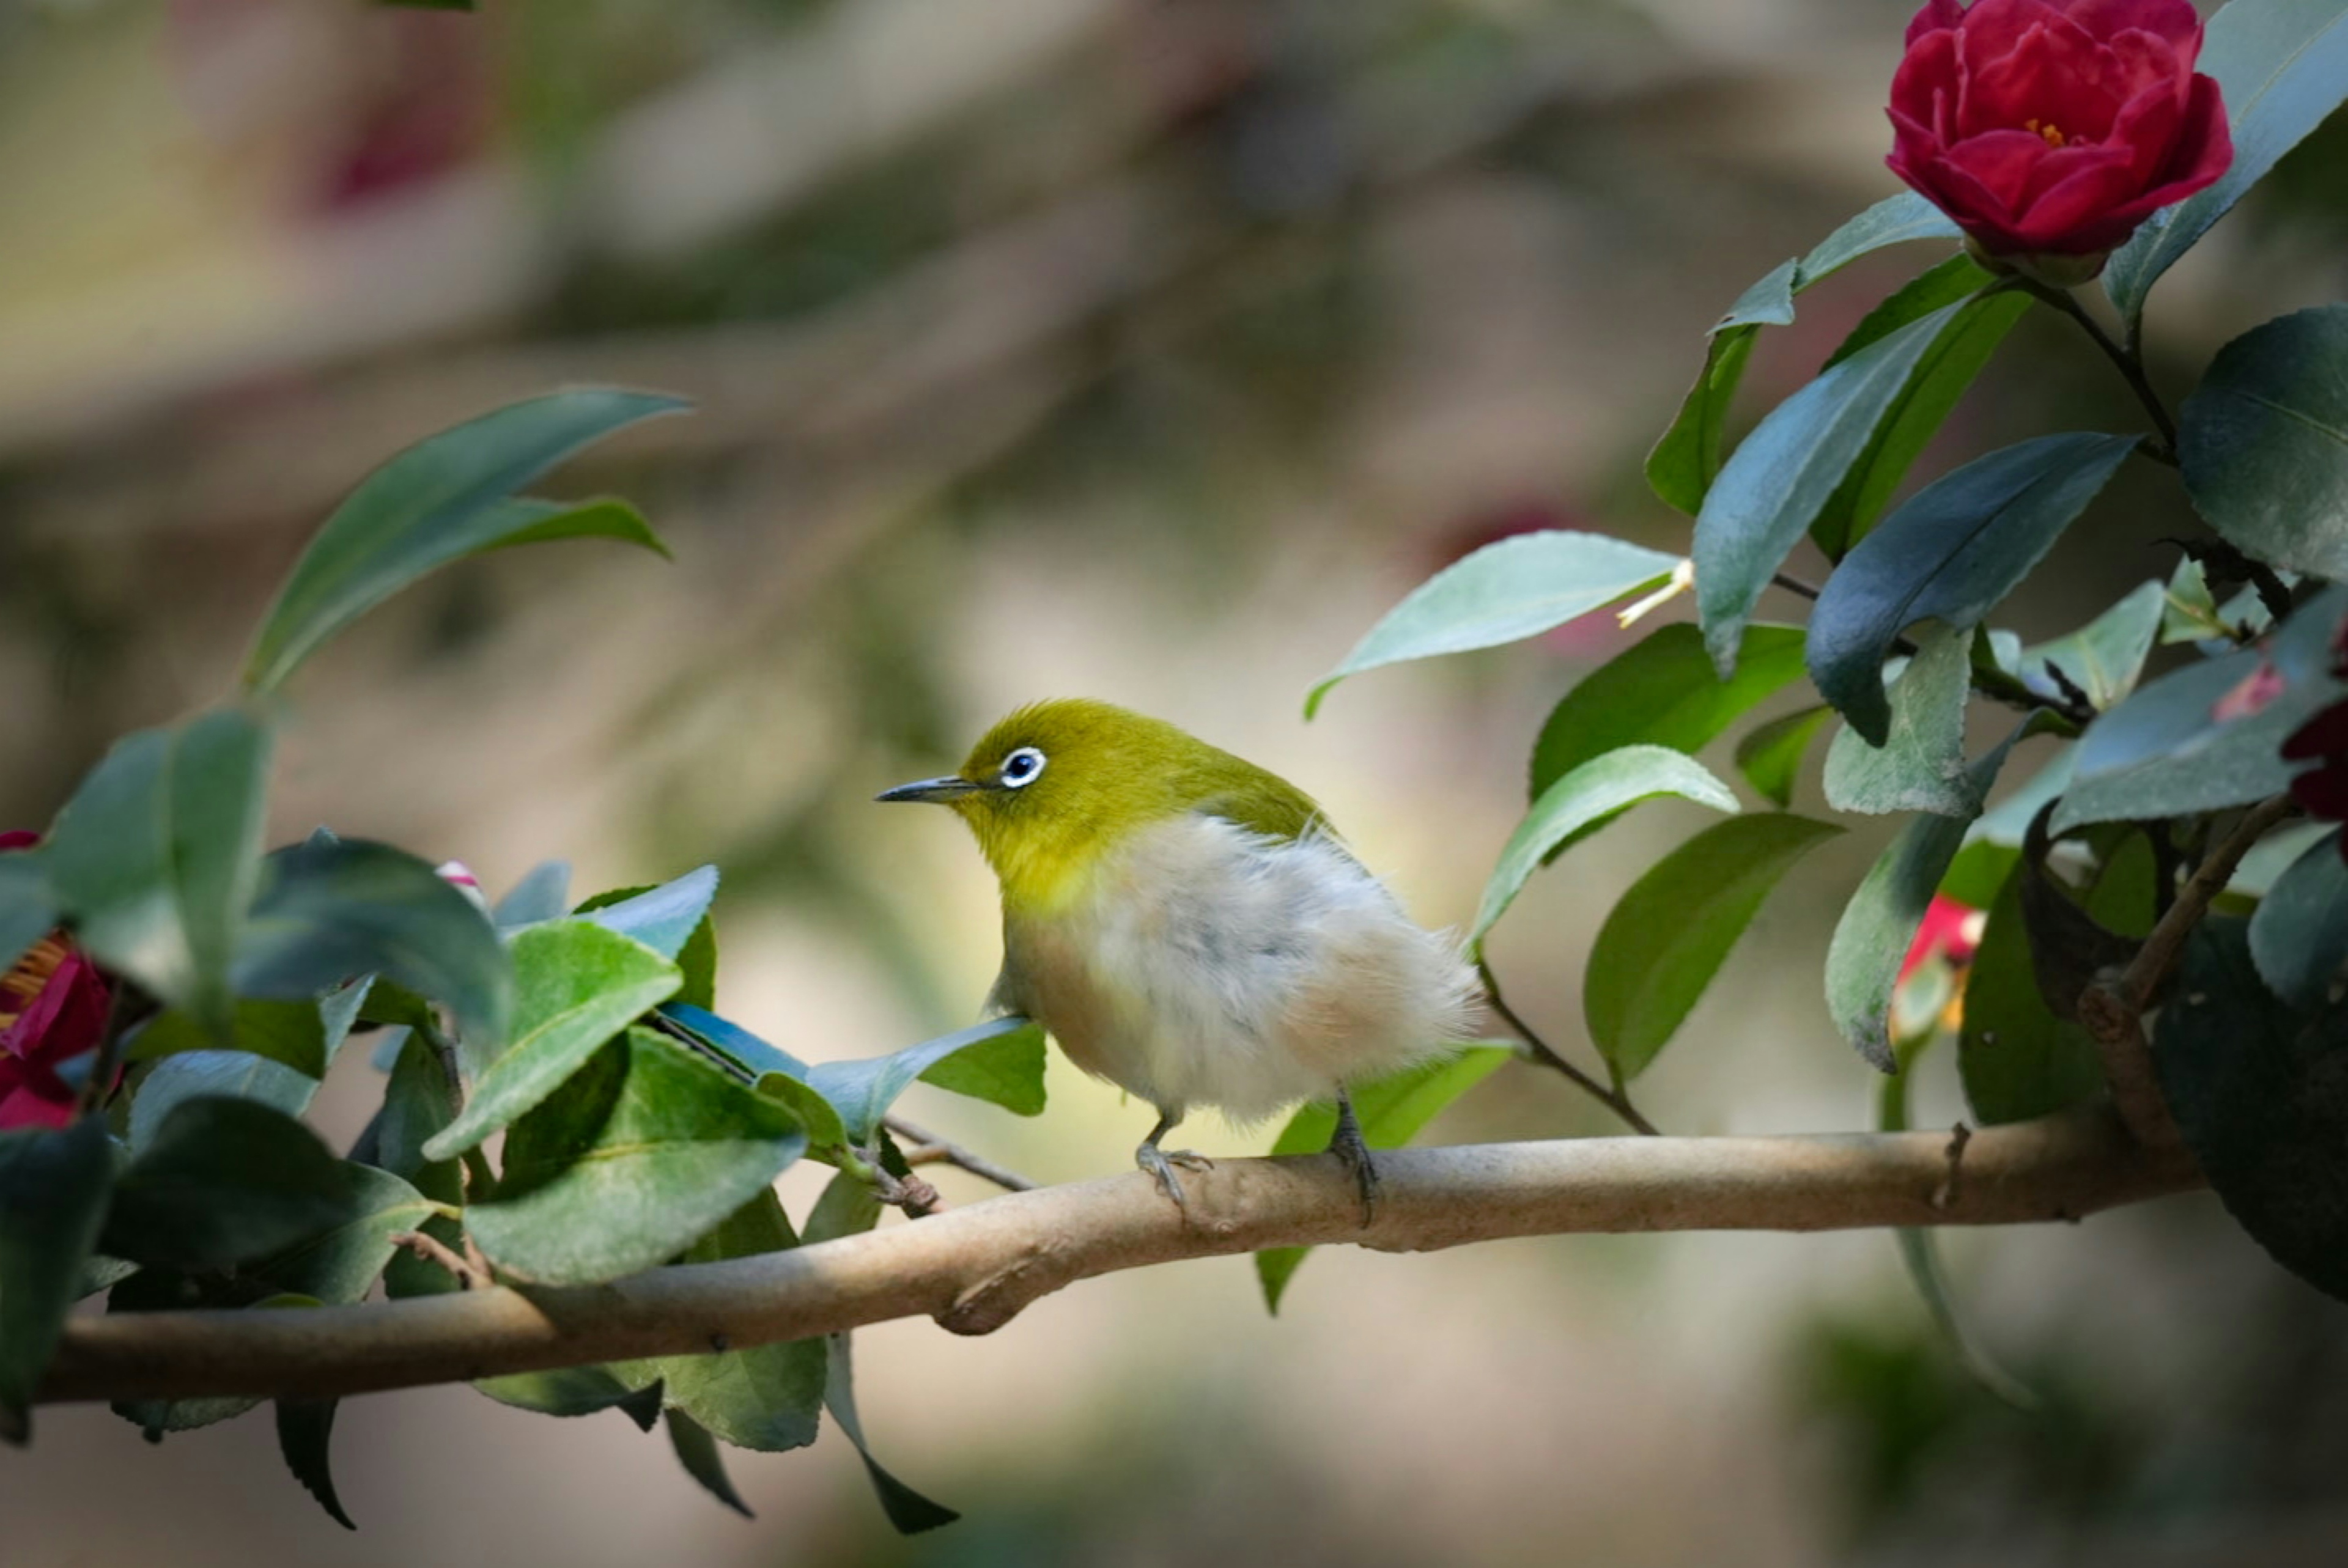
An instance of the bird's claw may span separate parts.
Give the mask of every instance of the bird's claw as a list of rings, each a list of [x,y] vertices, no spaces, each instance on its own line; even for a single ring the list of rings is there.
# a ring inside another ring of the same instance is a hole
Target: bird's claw
[[[1136,1164],[1153,1178],[1187,1217],[1189,1214],[1186,1194],[1174,1169],[1178,1166],[1199,1172],[1211,1171],[1214,1163],[1207,1157],[1189,1150],[1166,1150],[1146,1142],[1136,1150]]]
[[[1367,1229],[1374,1221],[1382,1191],[1382,1181],[1349,1100],[1341,1100],[1339,1119],[1327,1151],[1338,1158],[1354,1178],[1363,1208],[1363,1228]]]

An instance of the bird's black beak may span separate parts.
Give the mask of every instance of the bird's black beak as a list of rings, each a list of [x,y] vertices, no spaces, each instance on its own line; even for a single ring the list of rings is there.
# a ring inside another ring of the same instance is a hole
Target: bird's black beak
[[[950,775],[907,783],[883,791],[874,797],[877,802],[925,802],[944,804],[980,791],[987,786],[957,776]]]

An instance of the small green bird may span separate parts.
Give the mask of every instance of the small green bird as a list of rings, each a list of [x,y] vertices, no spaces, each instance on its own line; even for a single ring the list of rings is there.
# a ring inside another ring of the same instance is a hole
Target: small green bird
[[[1018,709],[986,733],[956,774],[899,785],[876,798],[947,804],[973,830],[1002,887],[1005,958],[989,1006],[1035,1019],[1079,1067],[1148,1101],[1160,1117],[1135,1157],[1188,1212],[1175,1164],[1206,1169],[1202,1156],[1159,1145],[1190,1109],[1212,1106],[1241,1121],[1262,1118],[1303,1100],[1334,1100],[1339,1118],[1330,1147],[1354,1173],[1367,1214],[1375,1212],[1378,1180],[1346,1088],[1453,1050],[1468,1035],[1480,989],[1453,942],[1417,927],[1331,832],[1314,802],[1283,779],[1166,723],[1097,701],[1062,699]]]

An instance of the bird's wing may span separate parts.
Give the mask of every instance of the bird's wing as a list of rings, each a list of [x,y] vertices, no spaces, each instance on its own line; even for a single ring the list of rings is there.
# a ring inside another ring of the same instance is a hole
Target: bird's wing
[[[1342,843],[1315,801],[1276,774],[1227,753],[1219,756],[1213,777],[1192,807],[1200,814],[1224,818],[1253,832],[1285,840],[1295,840],[1310,835]]]

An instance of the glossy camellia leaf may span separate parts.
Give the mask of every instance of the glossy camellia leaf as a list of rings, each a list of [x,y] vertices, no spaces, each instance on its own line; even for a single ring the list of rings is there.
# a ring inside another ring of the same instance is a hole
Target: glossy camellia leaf
[[[2120,313],[2131,323],[2141,315],[2150,286],[2288,152],[2326,118],[2348,93],[2348,4],[2341,0],[2230,0],[2210,17],[2196,68],[2216,78],[2231,121],[2233,161],[2215,184],[2152,216],[2111,259],[2104,273],[2105,287]]]
[[[656,887],[616,890],[585,900],[575,913],[582,918],[632,938],[667,959],[677,962],[696,930],[706,921],[720,882],[716,866],[705,865]]]
[[[664,1390],[656,1377],[648,1381],[637,1381],[636,1373],[654,1364],[632,1362],[617,1366],[583,1366],[476,1379],[472,1387],[499,1402],[536,1413],[568,1419],[620,1408],[644,1430],[657,1420]]]
[[[119,1175],[100,1245],[108,1255],[170,1269],[227,1268],[283,1249],[344,1222],[352,1213],[353,1191],[345,1166],[303,1124],[273,1108],[255,1101],[208,1096],[181,1102],[162,1122]]]
[[[1022,1116],[1038,1116],[1045,1107],[1046,1040],[1040,1026],[1008,1031],[942,1058],[921,1072],[919,1081],[953,1092],[986,1102]]]
[[[462,1153],[540,1103],[622,1029],[675,993],[683,978],[676,966],[640,941],[584,919],[564,919],[537,925],[519,932],[509,945],[516,983],[510,1043],[482,1070],[456,1120],[427,1141],[423,1151],[427,1160],[447,1160]]]
[[[1616,749],[1579,766],[1552,784],[1534,803],[1506,845],[1483,895],[1470,935],[1470,950],[1479,953],[1483,940],[1545,857],[1581,830],[1640,802],[1662,794],[1676,795],[1731,815],[1739,809],[1733,793],[1706,769],[1682,753],[1657,745],[1635,745]]]
[[[275,1000],[244,998],[233,1003],[230,1037],[236,1050],[271,1059],[308,1078],[322,1079],[354,1023],[361,993],[356,987],[317,1000]],[[155,1015],[127,1039],[126,1058],[132,1061],[153,1061],[215,1047],[215,1038],[187,1013],[175,1008]]]
[[[804,1152],[808,1138],[796,1117],[654,1030],[637,1025],[612,1041],[507,1133],[503,1178],[492,1201],[474,1203],[467,1211],[467,1227],[493,1264],[526,1281],[560,1285],[592,1284],[654,1266],[698,1239],[767,1184]]]
[[[1855,545],[1827,582],[1809,620],[1807,666],[1818,689],[1871,744],[1883,745],[1891,722],[1880,668],[1902,630],[1927,618],[1963,630],[1974,627],[2018,585],[2109,478],[2137,443],[2134,437],[2075,433],[2027,441],[1971,462],[1927,486]]]
[[[1594,533],[1544,531],[1502,538],[1448,566],[1416,589],[1381,620],[1308,696],[1305,713],[1310,719],[1331,687],[1349,675],[1395,662],[1496,646],[1537,635],[1619,600],[1658,587],[1680,563],[1677,558]]]
[[[808,1070],[806,1081],[838,1111],[850,1139],[860,1146],[870,1143],[887,1111],[906,1088],[955,1054],[1025,1032],[1041,1033],[1033,1023],[1021,1016],[993,1019],[972,1028],[913,1045],[881,1057],[817,1063]],[[1038,1077],[1033,1098],[1041,1105],[1042,1050],[1021,1047],[1014,1054],[1021,1062],[1031,1061]]]
[[[1889,706],[1890,721],[1882,745],[1869,745],[1854,726],[1838,732],[1828,747],[1823,778],[1825,797],[1836,809],[1874,814],[1918,809],[1970,819],[1982,806],[1981,785],[1969,770],[1964,752],[1965,713],[1970,693],[1970,637],[1964,631],[1935,624],[1920,636],[1917,652],[1895,683]]]
[[[254,1296],[266,1286],[221,1275],[192,1276],[151,1266],[126,1278],[109,1293],[107,1311],[110,1314],[195,1309],[299,1310],[322,1305],[309,1296],[287,1292]],[[149,1442],[160,1442],[164,1434],[194,1430],[241,1416],[263,1402],[258,1395],[195,1396],[173,1399],[128,1399],[112,1401],[109,1408],[118,1416],[139,1426]]]
[[[561,917],[570,910],[569,894],[572,868],[568,862],[551,859],[533,866],[493,906],[493,922],[503,931]]]
[[[657,538],[630,507],[610,499],[574,505],[514,497],[513,492],[588,444],[628,425],[685,406],[675,398],[607,389],[576,389],[510,405],[428,438],[401,453],[366,477],[318,530],[265,616],[242,674],[247,687],[261,692],[276,688],[316,648],[364,612],[438,568],[493,548],[542,540],[590,536],[619,538],[666,553]]]
[[[1735,753],[1735,765],[1756,790],[1782,809],[1790,806],[1801,767],[1818,731],[1833,713],[1832,708],[1820,704],[1803,708],[1757,725],[1738,742]]]
[[[183,1007],[223,1041],[231,1023],[230,963],[253,887],[272,744],[269,728],[251,713],[231,708],[209,712],[180,726],[139,732],[118,742],[75,793],[44,849],[52,889],[85,948],[109,969],[134,979],[159,999]]]
[[[348,1214],[341,1223],[287,1249],[248,1266],[250,1271],[282,1289],[304,1295],[327,1303],[355,1303],[364,1297],[395,1255],[394,1235],[417,1230],[438,1207],[400,1177],[365,1164],[346,1163],[344,1170],[352,1189]]]
[[[1663,626],[1583,678],[1552,710],[1535,746],[1530,767],[1530,794],[1536,799],[1565,774],[1607,752],[1635,743],[1658,744],[1692,754],[1723,733],[1735,719],[1801,675],[1804,632],[1799,628],[1760,624],[1746,628],[1734,673],[1724,681],[1715,670],[1696,627],[1684,622]]]
[[[0,973],[5,973],[28,948],[57,926],[61,916],[49,885],[46,859],[36,849],[0,851]]]
[[[454,1119],[455,1095],[443,1065],[425,1040],[411,1034],[402,1042],[391,1066],[366,1162],[409,1183],[422,1197],[449,1207],[462,1207],[466,1197],[463,1178],[455,1161],[436,1162],[426,1159],[421,1146]],[[385,1267],[386,1293],[393,1297],[448,1293],[459,1286],[439,1265],[403,1252],[395,1254]],[[452,1246],[462,1241],[456,1220],[437,1214],[414,1227]]]
[[[1735,450],[1705,497],[1695,524],[1694,552],[1696,594],[1707,648],[1724,675],[1732,668],[1755,605],[1779,567],[1868,448],[1875,431],[1962,306],[1951,306],[1908,324],[1815,379],[1772,411]]]
[[[689,1476],[722,1503],[745,1518],[756,1517],[733,1485],[726,1471],[721,1452],[712,1434],[680,1410],[672,1408],[662,1412],[662,1419],[675,1456]]]
[[[2195,507],[2224,538],[2255,559],[2279,567],[2336,579],[2348,577],[2348,529],[2340,525],[2348,509],[2348,304],[2309,309],[2269,322],[2226,344],[2179,412],[2178,456]],[[2342,69],[2348,72],[2348,36],[2343,36]]]
[[[1882,300],[1850,330],[1820,368],[1829,369],[1910,323],[1947,306],[1959,303],[1993,281],[1993,276],[1962,251],[1922,272]]]
[[[2191,664],[2146,684],[2089,727],[2079,744],[2072,781],[2052,821],[2057,835],[2086,824],[2181,815],[2247,804],[2284,790],[2296,766],[2280,757],[2281,743],[2317,711],[2348,693],[2328,672],[2330,638],[2348,608],[2348,588],[2332,588],[2305,604],[2263,646]],[[2283,679],[2282,691],[2254,713],[2224,720],[2217,717],[2219,702],[2268,665]]]
[[[330,1457],[331,1434],[339,1401],[332,1399],[280,1399],[275,1405],[275,1422],[281,1455],[290,1473],[335,1521],[350,1531],[357,1528],[340,1501],[331,1471]]]
[[[713,1045],[751,1080],[767,1073],[779,1073],[804,1081],[808,1070],[807,1064],[736,1023],[693,1004],[671,1000],[658,1009],[666,1020],[682,1025],[705,1043]]]
[[[1654,492],[1668,504],[1694,516],[1720,467],[1726,416],[1761,324],[1789,324],[1794,319],[1794,295],[1858,258],[1893,244],[1929,238],[1955,240],[1960,232],[1941,212],[1913,192],[1903,192],[1879,202],[1845,223],[1800,261],[1783,263],[1751,287],[1711,329],[1705,365],[1671,426],[1646,460],[1646,475]]]
[[[1431,1120],[1514,1056],[1510,1047],[1478,1045],[1446,1060],[1426,1063],[1353,1089],[1351,1095],[1366,1144],[1373,1150],[1400,1148],[1416,1135]],[[1292,1116],[1270,1152],[1276,1156],[1318,1154],[1327,1150],[1337,1122],[1334,1105],[1316,1102],[1303,1105]],[[1266,1249],[1256,1254],[1256,1265],[1268,1311],[1276,1312],[1286,1286],[1312,1248],[1293,1246]]]
[[[85,1266],[93,1255],[106,1214],[115,1163],[103,1119],[89,1115],[62,1130],[20,1129],[0,1133],[0,1440],[21,1444],[29,1439],[32,1401],[75,1299]]]
[[[665,1381],[667,1404],[726,1442],[762,1451],[778,1451],[806,1446],[816,1438],[828,1376],[828,1357],[822,1338],[810,1338],[703,1355],[664,1358],[656,1364]],[[794,1248],[798,1242],[773,1191],[760,1192],[685,1251],[684,1262],[696,1263],[757,1255]]]
[[[2018,672],[2026,688],[2039,695],[2058,700],[2067,696],[2064,682],[2084,694],[2097,712],[2106,711],[2127,697],[2135,688],[2161,624],[2167,600],[2162,583],[2150,579],[2127,594],[2081,630],[2023,650]]]
[[[2252,917],[2248,929],[2249,948],[2257,969],[2271,989],[2290,1006],[2306,1010],[2324,1003],[2348,957],[2348,865],[2342,858],[2339,831],[2334,831],[2307,848],[2275,882]]]
[[[1590,951],[1583,993],[1584,1015],[1591,1038],[1619,1082],[1629,1082],[1645,1070],[1702,997],[1770,890],[1797,858],[1842,830],[1836,826],[1781,813],[1735,817],[1704,829],[1652,866],[1614,906]]]
[[[329,840],[280,849],[264,860],[261,884],[236,958],[232,976],[240,994],[285,999],[311,998],[355,975],[377,974],[449,1007],[469,1049],[489,1050],[504,1038],[512,1000],[512,978],[505,949],[488,917],[427,862],[392,846],[356,840]]]
[[[2297,1012],[2271,995],[2256,973],[2243,921],[2219,918],[2205,921],[2188,941],[2174,991],[2155,1021],[2154,1055],[2163,1094],[2199,1165],[2230,1213],[2279,1263],[2333,1296],[2348,1300],[2348,1163],[2341,1158],[2348,1135],[2348,1004],[2333,1003],[2312,1014]]]
[[[934,1501],[906,1485],[874,1459],[862,1428],[854,1396],[852,1360],[850,1335],[843,1333],[828,1336],[829,1369],[825,1403],[839,1426],[859,1451],[887,1519],[902,1534],[912,1535],[952,1523],[961,1517],[958,1512]]]
[[[130,1147],[135,1151],[149,1147],[161,1125],[180,1104],[201,1096],[223,1096],[257,1102],[295,1118],[305,1111],[319,1087],[318,1081],[271,1059],[249,1051],[201,1050],[178,1053],[165,1059],[140,1081],[131,1104],[129,1128]]]

